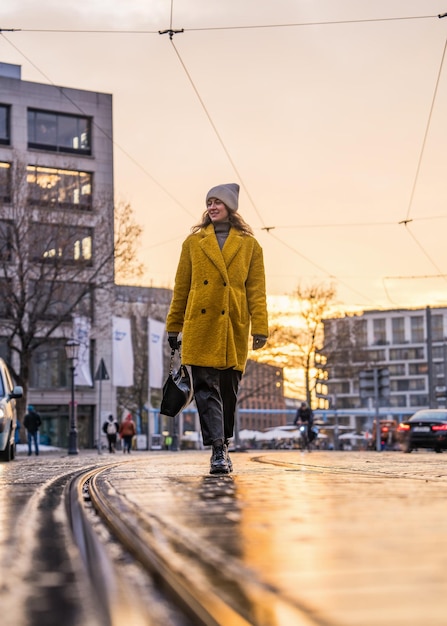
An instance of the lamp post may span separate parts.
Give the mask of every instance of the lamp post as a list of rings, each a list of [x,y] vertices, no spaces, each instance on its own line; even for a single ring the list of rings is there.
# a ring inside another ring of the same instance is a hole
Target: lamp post
[[[71,402],[70,425],[68,444],[68,455],[74,455],[78,454],[78,434],[76,420],[75,397],[75,385],[74,381],[75,365],[75,361],[77,360],[79,351],[79,343],[73,339],[69,339],[65,345],[66,356],[70,364],[71,380]]]

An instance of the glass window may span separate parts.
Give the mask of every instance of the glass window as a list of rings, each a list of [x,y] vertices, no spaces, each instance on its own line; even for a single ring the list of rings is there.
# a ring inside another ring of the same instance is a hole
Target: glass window
[[[0,144],[6,145],[10,145],[10,106],[6,105],[0,105]]]
[[[0,220],[0,261],[5,262],[10,262],[12,259],[12,225],[10,221],[4,220]]]
[[[444,346],[433,346],[432,349],[432,355],[433,359],[444,359]]]
[[[356,347],[367,347],[367,320],[356,320],[354,324],[354,329],[355,343]]]
[[[424,316],[410,316],[411,338],[411,343],[420,343],[424,341]]]
[[[405,375],[405,365],[404,363],[400,363],[398,364],[392,364],[388,366],[389,372],[391,376],[401,376]]]
[[[390,349],[389,358],[391,361],[396,360],[404,361],[409,360],[424,359],[424,348],[420,347],[422,348]]]
[[[408,391],[409,389],[409,382],[411,382],[407,379],[403,379],[399,380],[400,379],[390,380],[390,391],[394,392],[399,391]]]
[[[386,319],[373,319],[373,343],[377,345],[386,345]]]
[[[433,363],[433,368],[434,374],[438,377],[442,377],[446,376],[447,378],[447,370],[445,370],[445,367],[444,362],[437,362]]]
[[[0,202],[4,202],[9,203],[11,200],[11,164],[7,163],[0,162]]]
[[[10,357],[10,351],[8,345],[8,339],[5,337],[0,337],[0,358],[2,358],[7,362],[9,361]]]
[[[384,350],[377,349],[375,350],[370,350],[367,352],[368,356],[368,360],[372,362],[376,362],[385,361],[386,359],[386,351]]]
[[[438,314],[431,316],[431,320],[432,340],[435,341],[441,341],[444,339],[443,322],[443,316]]]
[[[428,394],[416,394],[414,395],[410,395],[410,406],[413,407],[427,407],[429,404]]]
[[[28,147],[33,148],[50,150],[59,152],[91,154],[91,118],[30,109],[28,111]]]
[[[36,309],[36,315],[43,320],[51,320],[60,318],[70,321],[73,313],[93,319],[93,309],[92,286],[88,284],[64,282],[49,282],[45,283],[41,282],[33,282],[31,285],[33,298]]]
[[[28,197],[29,202],[34,205],[62,208],[69,208],[83,210],[91,210],[92,206],[92,174],[86,172],[56,169],[52,168],[33,166],[27,166]]]
[[[331,384],[331,390],[330,388],[331,393],[336,394],[349,394],[350,392],[350,385],[349,381],[345,381],[347,382],[338,382]]]
[[[67,361],[65,351],[65,338],[58,340],[51,340],[40,346],[33,352],[30,370],[30,387],[35,388],[47,389],[54,388],[67,388],[70,384],[70,377],[67,370]]]
[[[409,366],[409,374],[411,375],[415,375],[428,374],[428,364],[426,363],[410,363]]]
[[[389,398],[389,406],[392,407],[406,407],[407,405],[406,400],[406,396],[404,395],[400,396],[398,395],[394,395]]]
[[[55,261],[62,260],[63,264],[83,263],[90,266],[92,262],[92,229],[86,227],[33,223],[30,245],[30,259],[34,261]]]
[[[392,344],[400,344],[405,342],[405,320],[402,316],[398,318],[391,318],[392,328]]]
[[[5,297],[5,294],[10,296],[11,292],[11,279],[4,278],[0,278],[0,293],[3,295],[0,298],[0,318],[5,318],[9,319],[12,317],[11,298],[9,297]]]

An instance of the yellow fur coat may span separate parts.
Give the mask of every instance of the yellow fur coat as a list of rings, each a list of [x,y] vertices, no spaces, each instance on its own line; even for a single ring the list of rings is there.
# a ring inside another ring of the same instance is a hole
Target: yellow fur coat
[[[232,227],[221,252],[212,223],[199,232],[189,236],[183,244],[175,280],[174,293],[167,319],[166,328],[168,332],[182,332],[182,363],[220,369],[231,368],[244,372],[249,346],[249,334],[268,336],[268,323],[264,268],[262,248],[254,237],[242,233]]]

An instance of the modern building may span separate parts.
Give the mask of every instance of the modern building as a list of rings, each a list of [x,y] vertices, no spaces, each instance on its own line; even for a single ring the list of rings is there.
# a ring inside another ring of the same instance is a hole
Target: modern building
[[[0,280],[3,286],[0,307],[0,352],[29,383],[26,400],[36,406],[43,419],[41,442],[66,447],[69,422],[72,416],[70,363],[65,354],[65,344],[73,335],[74,317],[89,321],[85,333],[90,372],[93,379],[76,382],[75,395],[79,447],[93,447],[98,432],[99,408],[99,385],[94,376],[101,358],[111,373],[112,355],[111,320],[114,296],[113,241],[113,156],[112,95],[24,81],[20,66],[0,63]],[[109,379],[101,381],[101,410],[104,415],[115,412],[115,391]],[[30,341],[33,345],[30,362],[27,357]]]
[[[322,380],[332,405],[341,410],[346,410],[371,407],[371,399],[361,398],[359,386],[359,373],[370,369],[387,370],[389,377],[389,394],[380,400],[381,408],[398,417],[409,415],[422,408],[435,408],[446,405],[447,374],[447,308],[442,307],[430,308],[423,308],[368,311],[356,316],[333,318],[324,321],[324,361],[322,367],[325,371],[326,380]]]

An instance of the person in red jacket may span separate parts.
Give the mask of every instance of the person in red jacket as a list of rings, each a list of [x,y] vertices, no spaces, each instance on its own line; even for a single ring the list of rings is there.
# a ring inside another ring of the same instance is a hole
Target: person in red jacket
[[[126,417],[124,421],[120,423],[119,432],[120,436],[123,441],[123,453],[130,453],[131,451],[133,438],[136,434],[136,427],[135,423],[132,419],[132,415],[129,413]]]

